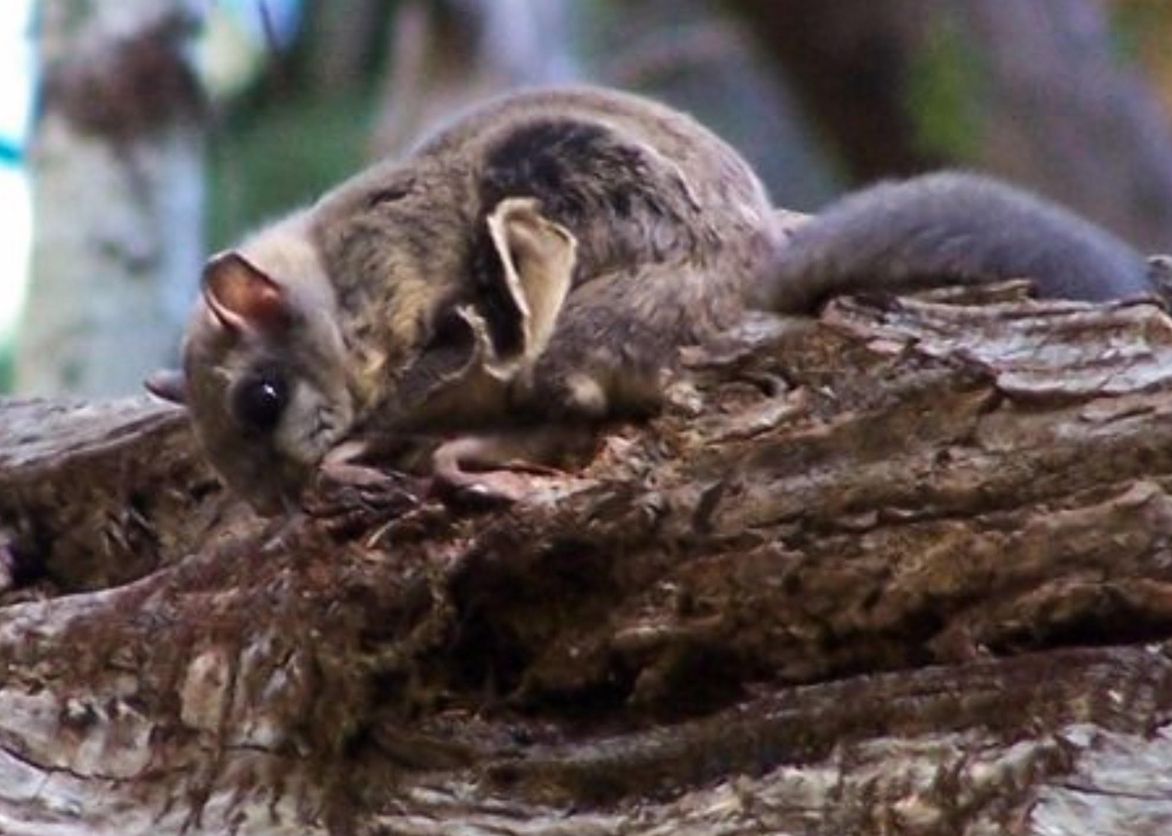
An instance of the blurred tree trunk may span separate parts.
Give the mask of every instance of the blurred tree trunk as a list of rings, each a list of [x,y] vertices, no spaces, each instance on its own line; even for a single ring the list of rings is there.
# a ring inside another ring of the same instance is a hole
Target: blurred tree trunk
[[[1172,6],[1164,0],[1109,0],[1112,19],[1120,33],[1119,39],[1127,46],[1157,88],[1156,92],[1162,102],[1165,113],[1172,116],[1172,53],[1166,47],[1172,39]]]
[[[109,394],[134,392],[146,372],[174,360],[184,316],[196,288],[202,253],[201,218],[204,187],[202,161],[202,101],[187,52],[197,21],[188,0],[139,0],[79,4],[65,0],[48,0],[40,5],[41,106],[30,157],[34,207],[34,237],[29,298],[17,345],[16,386],[20,392]]]
[[[1058,0],[1042,3],[1008,3],[997,0],[851,0],[830,3],[760,0],[737,0],[731,6],[744,14],[787,72],[805,103],[857,178],[865,180],[957,163],[992,170],[1070,205],[1144,247],[1159,251],[1172,239],[1172,124],[1150,85],[1121,57],[1105,4],[1096,0]]]
[[[380,56],[383,34],[386,30],[389,4],[384,0],[307,0],[305,30],[314,33],[305,51],[307,77],[318,95],[336,95],[340,92],[360,87],[372,77],[372,70]]]
[[[771,70],[770,61],[747,26],[724,5],[697,0],[606,0],[577,6],[574,21],[584,64],[597,82],[642,92],[689,112],[739,150],[753,166],[779,205],[798,210],[812,210],[842,189],[838,173],[813,132],[786,79]]]
[[[519,87],[566,82],[582,77],[572,51],[566,0],[405,0],[399,3],[390,30],[389,65],[382,95],[384,109],[374,140],[376,154],[400,154],[416,140],[470,104]]]
[[[571,82],[604,84],[644,93],[695,115],[745,154],[782,205],[804,210],[821,204],[836,191],[833,170],[807,130],[790,93],[754,48],[752,36],[726,9],[698,0],[654,0],[576,4],[558,0],[407,0],[399,4],[391,29],[389,69],[382,96],[385,110],[375,139],[376,153],[396,154],[460,110],[486,98],[519,87]]]

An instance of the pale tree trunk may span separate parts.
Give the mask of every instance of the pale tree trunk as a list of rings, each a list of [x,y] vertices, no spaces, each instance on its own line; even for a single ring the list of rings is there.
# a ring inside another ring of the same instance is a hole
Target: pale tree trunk
[[[533,475],[532,494],[514,507],[478,513],[443,508],[406,476],[313,494],[304,514],[263,524],[214,484],[177,410],[136,400],[83,406],[41,401],[0,402],[0,546],[27,584],[0,594],[0,832],[16,834],[528,834],[1059,835],[1168,833],[1172,694],[1172,320],[1153,303],[1030,303],[1006,287],[949,298],[836,300],[819,321],[781,329],[763,319],[714,355],[688,357],[692,379],[674,387],[671,407],[648,425],[613,427],[593,460],[569,475]]]
[[[185,312],[195,291],[202,252],[202,102],[186,50],[197,20],[190,0],[133,0],[85,3],[48,0],[40,5],[40,47],[44,81],[41,112],[35,130],[31,158],[34,211],[32,276],[26,313],[18,339],[15,385],[21,392],[106,394],[134,392],[147,372],[174,360]]]

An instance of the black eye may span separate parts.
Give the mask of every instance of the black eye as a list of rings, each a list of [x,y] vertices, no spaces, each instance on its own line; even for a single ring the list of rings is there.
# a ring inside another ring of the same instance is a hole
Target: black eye
[[[288,401],[288,386],[283,376],[279,373],[269,372],[245,379],[237,386],[232,399],[233,414],[240,423],[253,430],[266,432],[272,430],[279,421]]]

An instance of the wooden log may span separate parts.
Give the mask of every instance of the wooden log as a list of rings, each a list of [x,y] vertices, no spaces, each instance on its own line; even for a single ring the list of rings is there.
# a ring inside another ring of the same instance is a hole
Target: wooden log
[[[514,833],[1156,833],[1172,812],[1165,771],[1172,678],[1165,637],[1172,631],[1172,387],[1172,322],[1155,303],[1031,302],[1009,285],[978,293],[836,300],[817,321],[754,321],[722,349],[693,355],[665,413],[644,425],[615,426],[583,469],[563,476],[534,476],[531,496],[509,509],[475,513],[448,509],[396,477],[349,492],[321,486],[300,515],[264,522],[222,491],[199,458],[180,414],[142,400],[69,405],[46,401],[0,402],[0,524],[23,581],[0,595],[0,831],[19,833],[275,832]]]

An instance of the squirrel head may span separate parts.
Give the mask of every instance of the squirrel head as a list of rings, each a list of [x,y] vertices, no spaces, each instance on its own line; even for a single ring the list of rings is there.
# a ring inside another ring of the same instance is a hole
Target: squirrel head
[[[320,458],[347,434],[353,419],[354,403],[349,391],[343,340],[325,300],[296,299],[296,285],[269,275],[236,251],[214,257],[205,268],[201,301],[185,347],[184,372],[188,408],[199,442],[209,460],[229,485],[262,511],[275,511],[292,503]]]
[[[349,389],[345,349],[330,283],[309,240],[302,233],[303,219],[295,216],[254,237],[240,248],[212,256],[203,270],[201,289],[184,341],[182,375],[156,375],[146,381],[149,391],[187,407],[198,442],[208,461],[230,487],[264,514],[291,507],[320,458],[344,437],[353,422],[354,400]]]
[[[255,235],[240,248],[216,255],[204,267],[201,290],[184,342],[182,374],[157,373],[145,383],[154,394],[186,406],[203,453],[228,486],[264,514],[295,508],[301,491],[327,453],[342,442],[357,440],[372,425],[420,428],[430,423],[475,425],[480,412],[500,407],[504,390],[543,352],[570,285],[575,259],[575,240],[565,229],[541,217],[533,200],[513,198],[501,202],[487,219],[486,245],[494,262],[487,279],[433,277],[434,292],[393,293],[400,311],[341,312],[332,283],[309,233],[304,212]],[[343,327],[343,318],[372,315],[404,323],[401,335],[392,327],[378,345],[355,344]],[[367,280],[396,283],[396,275],[370,275]]]

